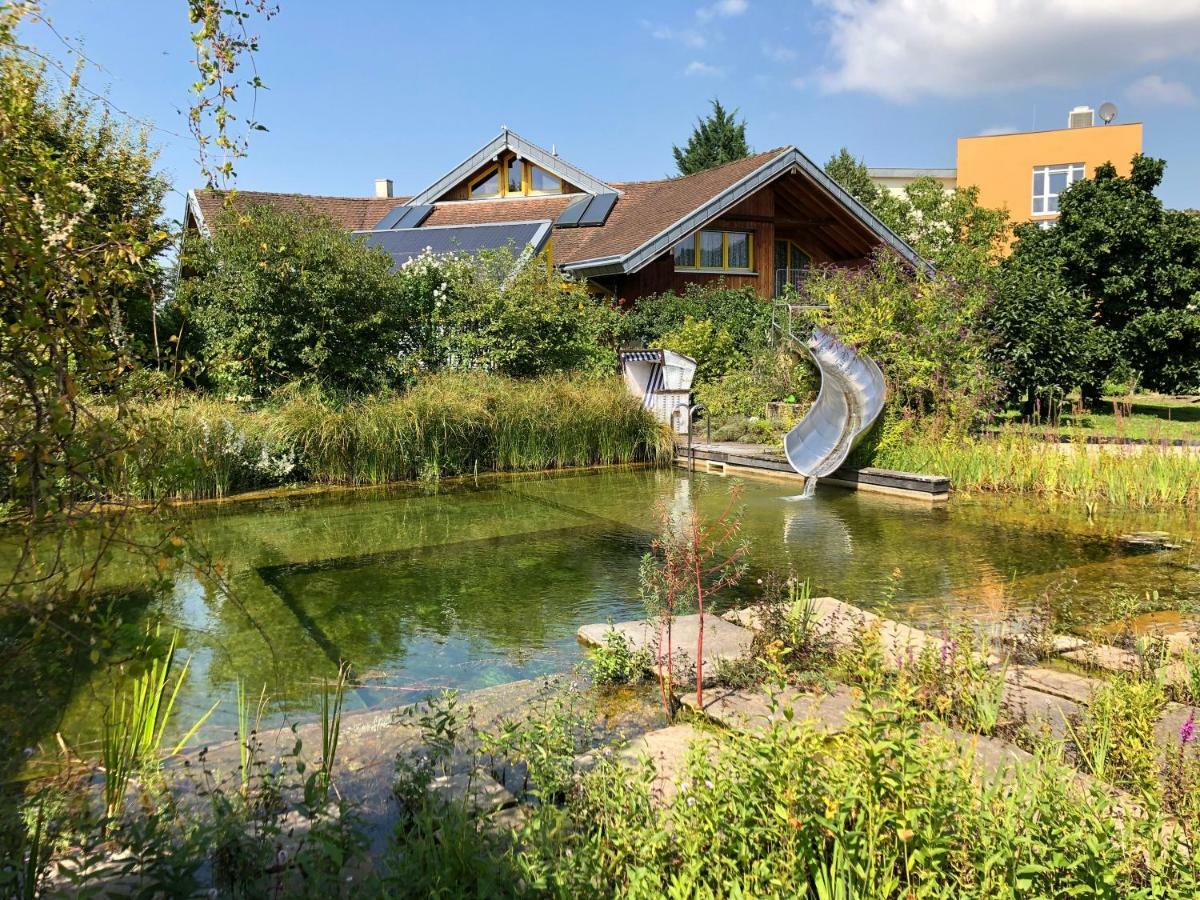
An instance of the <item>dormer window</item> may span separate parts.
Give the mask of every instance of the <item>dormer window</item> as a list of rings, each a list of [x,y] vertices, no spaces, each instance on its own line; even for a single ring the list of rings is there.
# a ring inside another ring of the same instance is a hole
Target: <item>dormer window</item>
[[[563,193],[563,183],[561,179],[528,161],[512,155],[479,174],[469,185],[468,195],[470,199],[558,194]]]

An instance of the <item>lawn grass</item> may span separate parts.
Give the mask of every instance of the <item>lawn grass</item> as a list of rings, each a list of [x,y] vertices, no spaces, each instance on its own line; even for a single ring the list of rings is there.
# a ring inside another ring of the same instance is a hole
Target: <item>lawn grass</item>
[[[1094,411],[1074,410],[1055,417],[1052,421],[1036,423],[1022,421],[1017,411],[1009,411],[1000,417],[1000,428],[1004,431],[1016,431],[1044,436],[1057,436],[1072,439],[1127,440],[1141,442],[1182,441],[1200,441],[1200,398],[1148,395],[1105,398],[1106,408]]]

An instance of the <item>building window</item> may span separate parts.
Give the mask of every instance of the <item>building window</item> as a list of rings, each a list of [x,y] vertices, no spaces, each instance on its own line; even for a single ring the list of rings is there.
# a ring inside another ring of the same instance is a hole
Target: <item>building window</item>
[[[738,272],[749,273],[754,269],[753,233],[742,231],[725,231],[706,230],[697,232],[676,246],[674,253],[675,270],[701,270]]]
[[[513,156],[485,171],[469,184],[468,197],[472,199],[563,193],[563,182],[557,177],[527,161]],[[501,171],[505,175],[501,181]]]
[[[800,289],[805,274],[811,265],[811,257],[792,241],[783,239],[775,240],[775,258],[774,263],[776,275],[775,282],[775,292],[776,296],[782,295],[789,284],[794,289]]]
[[[499,196],[500,192],[499,174],[498,169],[494,168],[470,184],[469,197],[473,199]]]
[[[1084,163],[1071,163],[1034,167],[1033,172],[1032,215],[1057,214],[1059,211],[1059,196],[1072,184],[1084,178]]]

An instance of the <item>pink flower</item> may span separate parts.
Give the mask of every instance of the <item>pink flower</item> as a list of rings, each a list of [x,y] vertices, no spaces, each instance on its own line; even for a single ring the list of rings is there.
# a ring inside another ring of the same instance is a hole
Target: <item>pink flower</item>
[[[1180,728],[1179,735],[1181,744],[1186,744],[1194,740],[1196,730],[1195,713],[1194,709]]]

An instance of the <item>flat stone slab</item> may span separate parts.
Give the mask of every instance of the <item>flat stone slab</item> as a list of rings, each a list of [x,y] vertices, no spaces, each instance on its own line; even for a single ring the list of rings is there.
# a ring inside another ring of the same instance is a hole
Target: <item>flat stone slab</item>
[[[656,803],[664,805],[670,802],[678,790],[680,778],[685,773],[687,756],[693,742],[702,736],[692,725],[678,724],[645,733],[634,740],[618,754],[618,759],[629,764],[635,764],[648,757],[654,768],[655,776],[651,786],[652,795]]]
[[[1060,635],[1053,636],[1052,647],[1055,653],[1060,654],[1080,649],[1087,646],[1088,642],[1085,639],[1071,635]]]
[[[839,644],[849,643],[863,629],[877,626],[887,663],[892,666],[900,665],[919,653],[928,641],[935,639],[919,629],[882,617],[853,605],[830,597],[812,598],[812,610],[815,626]],[[751,629],[760,627],[759,612],[754,606],[724,614],[727,620]]]
[[[1005,682],[1002,702],[1004,707],[1002,721],[1012,724],[1024,724],[1035,732],[1045,728],[1055,739],[1062,739],[1068,736],[1070,719],[1080,714],[1083,706],[1075,701],[1039,691],[1018,683]]]
[[[761,689],[738,689],[719,687],[704,691],[704,704],[698,712],[732,729],[744,731],[765,731],[773,722],[785,720],[785,710],[791,709],[795,722],[810,721],[832,734],[845,728],[848,714],[858,700],[855,692],[847,686],[837,685],[831,693],[802,692],[794,688],[788,688],[776,696],[776,704],[773,708],[767,692]],[[681,702],[693,710],[697,709],[695,693],[688,693],[681,698]]]
[[[1013,777],[1017,768],[1030,762],[1033,758],[1031,754],[1008,741],[953,729],[940,724],[932,723],[923,727],[924,732],[950,740],[958,747],[960,757],[970,763],[982,774],[1006,779]]]
[[[716,615],[708,614],[704,618],[703,680],[706,685],[715,681],[718,660],[734,660],[744,657],[750,649],[754,632],[727,621]],[[652,654],[657,654],[659,637],[657,623],[652,624],[645,621],[629,621],[613,624],[594,624],[581,627],[576,634],[581,643],[595,646],[602,645],[609,631],[615,631],[623,636],[633,651],[647,650]],[[679,685],[695,680],[695,654],[699,629],[699,614],[675,617],[671,632],[671,652],[674,663],[674,676]]]
[[[1181,729],[1190,717],[1194,716],[1197,721],[1196,732],[1189,746],[1195,751],[1200,745],[1200,713],[1193,708],[1186,705],[1172,702],[1167,704],[1154,729],[1155,741],[1162,749],[1169,753],[1178,750],[1181,745]]]
[[[1081,664],[1114,672],[1123,672],[1138,671],[1141,666],[1141,658],[1137,653],[1108,645],[1090,643],[1082,647],[1061,654],[1064,658]]]
[[[475,771],[454,774],[433,779],[429,786],[429,793],[446,804],[465,802],[467,808],[471,816],[485,815],[516,805],[517,799],[511,792],[486,773]]]
[[[1085,705],[1089,700],[1091,695],[1102,683],[1101,681],[1061,670],[1032,666],[1011,666],[1005,673],[1006,682],[1049,695],[1069,700],[1079,705]]]

